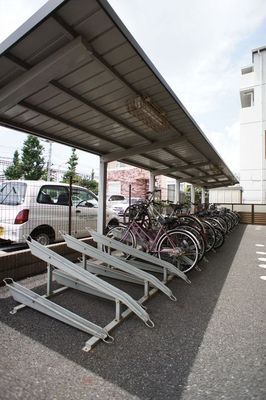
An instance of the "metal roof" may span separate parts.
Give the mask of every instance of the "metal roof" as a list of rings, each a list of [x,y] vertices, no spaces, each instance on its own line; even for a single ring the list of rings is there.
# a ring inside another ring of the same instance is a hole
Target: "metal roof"
[[[0,125],[36,135],[102,156],[105,161],[117,160],[164,175],[206,187],[215,187],[236,184],[237,180],[203,133],[197,124],[127,30],[106,0],[51,0],[4,42],[0,46]]]

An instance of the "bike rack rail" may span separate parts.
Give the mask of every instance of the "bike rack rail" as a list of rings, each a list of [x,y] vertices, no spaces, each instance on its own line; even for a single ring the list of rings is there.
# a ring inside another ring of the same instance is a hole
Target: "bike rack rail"
[[[123,246],[119,249],[128,253],[132,251],[138,260],[129,260],[143,265],[138,267],[93,247],[67,234],[62,235],[68,246],[82,253],[84,263],[75,264],[32,239],[27,242],[32,254],[47,263],[47,294],[41,297],[32,291],[16,283],[12,279],[6,278],[5,283],[9,288],[14,299],[22,304],[13,308],[12,314],[26,305],[92,335],[86,342],[83,350],[88,351],[100,341],[110,343],[113,339],[109,332],[134,312],[150,329],[154,326],[143,304],[148,299],[160,290],[172,300],[176,300],[171,291],[165,284],[176,276],[180,277],[190,284],[186,275],[170,264],[164,261],[120,243],[91,231],[94,240],[105,245],[113,247],[117,245]],[[69,287],[115,302],[115,318],[103,328],[46,299],[65,290]],[[144,295],[138,300],[134,299],[124,291],[104,281],[94,274],[106,276],[144,286]],[[163,273],[164,282],[142,269]],[[66,286],[52,291],[52,277],[59,283]],[[128,307],[122,312],[121,303]],[[97,260],[86,260],[86,256]]]
[[[85,332],[102,340],[105,342],[110,343],[114,341],[114,340],[105,329],[89,321],[41,296],[19,284],[14,282],[12,278],[7,278],[3,281],[9,289],[15,301],[22,303],[27,306],[67,324]],[[10,313],[14,314],[18,311],[15,309]]]
[[[62,256],[49,249],[32,239],[31,241],[27,241],[32,254],[53,266],[79,280],[91,287],[104,294],[108,294],[115,299],[120,301],[124,304],[142,320],[143,320],[147,326],[154,325],[150,319],[148,314],[138,303],[138,302],[125,292],[106,282],[75,264],[68,260]]]
[[[146,287],[150,284],[168,296],[171,300],[176,301],[176,299],[171,290],[162,282],[157,278],[152,275],[133,266],[128,264],[128,263],[117,258],[111,255],[93,247],[67,234],[61,234],[66,242],[67,246],[73,249],[78,251],[83,254],[96,259],[104,263],[135,277],[143,279],[144,283],[144,292],[148,295]],[[97,264],[93,266],[97,268]],[[116,272],[116,277],[118,276]],[[100,273],[100,271],[96,273]],[[110,269],[110,273],[112,272]]]
[[[75,264],[32,239],[27,243],[33,255],[46,262],[48,271],[47,278],[47,294],[42,297],[18,284],[8,278],[4,281],[11,291],[13,298],[23,304],[14,307],[12,313],[16,312],[23,307],[28,306],[84,331],[93,336],[86,341],[83,351],[88,351],[95,346],[98,341],[102,340],[108,343],[114,340],[109,332],[131,314],[134,313],[150,328],[154,328],[154,324],[150,318],[142,303],[147,299],[147,295],[139,300],[135,300],[127,293],[104,281],[100,278],[85,270],[77,264]],[[107,299],[115,302],[115,318],[104,328],[100,327],[57,305],[46,298],[50,297],[67,289],[67,287],[72,287],[81,291]],[[68,286],[52,291],[52,280],[53,274],[57,281],[67,285]],[[122,312],[121,307],[121,302],[127,306],[126,310]]]
[[[182,279],[186,282],[190,284],[191,282],[185,274],[177,268],[170,263],[166,261],[134,248],[126,245],[116,240],[109,238],[106,236],[102,235],[95,231],[89,228],[86,228],[91,235],[94,241],[101,244],[101,245],[121,251],[137,259],[138,260],[127,260],[127,263],[133,264],[139,268],[144,269],[155,272],[164,273],[164,281],[167,282],[167,272],[168,272]],[[145,261],[145,263],[142,262]]]

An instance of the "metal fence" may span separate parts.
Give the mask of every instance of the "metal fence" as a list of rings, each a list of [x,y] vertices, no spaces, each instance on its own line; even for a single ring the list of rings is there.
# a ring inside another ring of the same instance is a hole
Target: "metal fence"
[[[245,224],[266,225],[266,204],[248,204],[228,203],[224,203],[222,204],[217,204],[217,206],[221,207],[225,207],[238,212],[240,216],[240,222]]]

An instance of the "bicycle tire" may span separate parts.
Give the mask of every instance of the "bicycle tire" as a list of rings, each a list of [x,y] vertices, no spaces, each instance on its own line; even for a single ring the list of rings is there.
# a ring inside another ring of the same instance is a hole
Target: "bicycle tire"
[[[160,238],[158,242],[156,250],[158,258],[162,259],[169,262],[174,265],[180,270],[185,273],[189,272],[194,268],[198,261],[198,246],[195,240],[189,234],[182,231],[176,230],[172,230],[163,234]]]
[[[215,231],[213,227],[209,221],[203,220],[202,222],[204,226],[204,232],[206,240],[206,250],[205,248],[206,253],[213,249],[216,240]]]
[[[198,262],[202,260],[205,254],[206,246],[206,242],[204,238],[202,233],[196,228],[190,225],[184,224],[183,224],[177,229],[180,230],[184,230],[192,234],[197,242],[199,251],[199,255]]]
[[[214,247],[214,249],[217,249],[221,247],[224,243],[225,239],[225,235],[223,231],[219,228],[218,227],[214,227],[216,239]]]
[[[118,225],[118,226],[113,227],[107,232],[106,236],[110,238],[111,239],[117,240],[122,243],[134,248],[138,247],[137,246],[137,243],[136,238],[133,232],[126,226],[122,225]],[[103,246],[103,250],[114,256],[127,260],[131,258],[132,257],[128,254],[118,250],[110,248],[106,246]]]

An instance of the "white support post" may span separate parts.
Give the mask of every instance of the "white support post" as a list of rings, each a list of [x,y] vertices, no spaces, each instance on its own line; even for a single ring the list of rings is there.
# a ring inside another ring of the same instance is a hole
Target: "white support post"
[[[152,193],[155,189],[155,179],[156,177],[154,173],[150,172],[149,188],[149,189]]]
[[[203,186],[201,189],[201,201],[202,205],[205,205],[205,189]]]
[[[175,203],[179,203],[180,201],[180,182],[181,181],[177,180],[175,182]]]
[[[98,211],[97,228],[97,232],[104,235],[104,231],[106,226],[106,197],[107,175],[107,162],[105,162],[100,156],[99,182],[98,203]]]
[[[195,209],[195,207],[193,203],[195,203],[195,188],[193,184],[191,184],[191,204],[192,202],[191,207],[191,212],[194,213]]]

